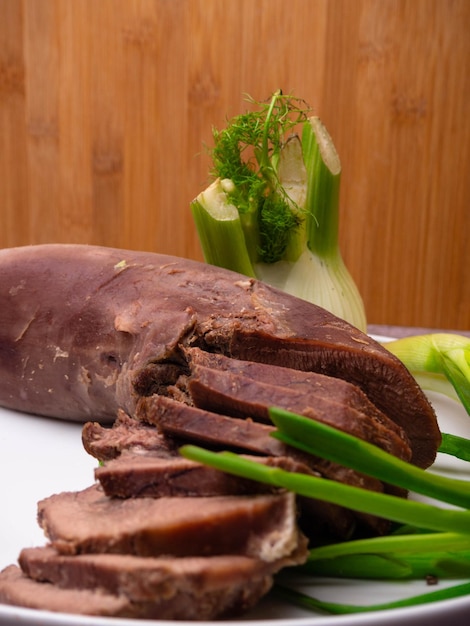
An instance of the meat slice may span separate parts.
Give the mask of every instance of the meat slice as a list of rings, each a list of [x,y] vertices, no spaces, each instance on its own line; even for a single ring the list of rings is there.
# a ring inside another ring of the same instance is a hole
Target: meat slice
[[[346,402],[339,402],[324,395],[312,393],[308,390],[296,389],[281,386],[277,380],[272,384],[261,382],[258,379],[228,371],[221,371],[198,365],[194,365],[188,386],[191,397],[195,405],[208,410],[238,417],[248,416],[270,424],[268,409],[272,406],[277,406],[327,424],[378,446],[397,457],[408,461],[412,457],[405,433],[384,416],[381,421],[351,406]]]
[[[191,441],[203,442],[213,447],[221,449],[227,448],[237,451],[242,451],[250,453],[277,456],[285,456],[287,450],[292,457],[307,463],[311,460],[309,456],[299,451],[287,447],[282,443],[270,436],[275,429],[272,425],[262,424],[254,422],[250,419],[240,419],[214,413],[184,404],[167,397],[155,395],[140,400],[136,413],[136,418],[156,427],[163,434],[184,442]]]
[[[49,548],[28,550],[19,557],[28,575],[13,565],[0,573],[0,601],[8,604],[57,612],[142,619],[189,620],[211,620],[235,616],[250,609],[268,592],[272,585],[272,574],[277,568],[258,560],[244,557],[207,557],[203,559],[155,559],[116,555],[90,555],[62,557]]]
[[[124,451],[119,457],[106,463],[95,470],[95,477],[100,483],[106,495],[114,497],[126,498],[131,497],[208,496],[225,495],[243,495],[261,493],[273,493],[274,488],[254,481],[234,476],[195,462],[176,456],[172,458],[161,458],[157,456],[135,454]],[[290,466],[294,465],[293,461]]]
[[[130,617],[137,617],[132,603],[126,597],[102,593],[101,591],[60,589],[51,584],[38,582],[25,575],[17,565],[10,565],[0,572],[0,602],[4,604],[63,613],[70,613],[82,615],[86,614],[99,616]]]
[[[412,443],[412,462],[418,466],[425,468],[432,464],[441,441],[441,435],[434,410],[417,382],[400,361],[387,352],[385,348],[371,352],[369,342],[362,337],[351,335],[349,345],[336,343],[337,333],[334,325],[327,324],[322,327],[323,338],[316,345],[312,335],[309,341],[303,342],[292,336],[282,341],[270,338],[260,346],[259,334],[242,332],[233,336],[230,345],[230,351],[218,349],[217,345],[213,345],[213,351],[221,351],[231,357],[283,366],[304,371],[312,371],[336,378],[342,379],[358,386],[377,407],[404,429]],[[302,325],[300,312],[295,312],[291,309],[288,313],[293,314],[291,322],[295,319]]]
[[[279,387],[287,388],[309,398],[323,398],[351,408],[365,414],[370,418],[384,424],[400,436],[406,436],[403,429],[378,409],[358,386],[344,380],[312,371],[305,371],[262,362],[248,361],[228,357],[222,354],[207,352],[198,348],[187,348],[184,352],[193,372],[195,365],[246,376],[261,383],[274,384]]]
[[[156,395],[142,400],[139,405],[138,416],[149,423],[156,425],[162,432],[182,440],[204,443],[216,448],[252,453],[256,455],[289,457],[325,477],[353,485],[382,491],[382,485],[379,481],[324,459],[305,453],[270,436],[275,430],[274,426],[255,422],[250,419],[234,418],[183,404],[166,397]]]
[[[307,454],[270,436],[275,427],[245,419],[234,418],[210,412],[180,403],[169,398],[155,395],[140,401],[137,413],[139,418],[157,426],[163,433],[177,438],[181,441],[201,443],[217,449],[227,449],[262,456],[289,457],[324,477],[354,486],[379,492],[384,492],[384,486],[381,481],[324,459]],[[382,534],[390,528],[389,521],[355,512],[354,517],[373,531]],[[346,513],[344,523],[350,523],[352,518]],[[326,507],[325,516],[329,517]]]
[[[98,486],[94,485],[82,491],[57,494],[40,501],[38,505],[38,522],[55,548],[63,554],[96,553],[102,552],[128,554],[140,556],[202,556],[239,554],[273,561],[291,554],[303,540],[296,525],[297,515],[295,497],[289,493],[274,495],[204,497],[175,497],[118,499],[106,497]]]
[[[272,576],[283,567],[297,564],[305,561],[305,549],[298,554],[269,563],[256,559],[243,556],[227,556],[172,558],[145,558],[126,555],[107,554],[67,556],[61,555],[51,547],[25,549],[20,553],[19,562],[22,570],[34,580],[51,582],[61,588],[92,589],[100,588],[103,592],[126,597],[134,603],[151,603],[163,613],[158,617],[168,619],[214,619],[225,614],[233,615],[252,606],[272,585]]]
[[[86,422],[82,429],[82,442],[85,449],[90,455],[101,461],[107,461],[118,457],[123,450],[131,451],[137,454],[144,454],[148,453],[157,454],[162,458],[170,458],[178,454],[171,440],[165,437],[156,429],[134,419],[120,410],[112,428],[103,426],[96,422]]]

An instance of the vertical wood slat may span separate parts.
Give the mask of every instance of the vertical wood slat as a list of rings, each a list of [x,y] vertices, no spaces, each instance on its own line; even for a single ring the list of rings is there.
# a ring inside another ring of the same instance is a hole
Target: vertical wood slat
[[[470,256],[465,243],[470,238],[469,183],[461,165],[468,161],[470,145],[470,123],[463,109],[468,108],[464,94],[470,94],[469,47],[470,4],[420,1],[404,2],[367,0],[359,4],[335,1],[329,6],[343,26],[344,46],[336,46],[332,21],[327,55],[340,76],[349,76],[350,80],[336,81],[334,73],[326,73],[324,109],[335,112],[330,125],[344,163],[342,241],[346,260],[353,268],[368,307],[384,319],[465,328],[470,326],[470,280],[467,268]]]
[[[470,122],[467,111],[470,89],[468,73],[470,5],[466,0],[237,0],[0,0],[0,246],[51,241],[72,241],[153,250],[202,259],[188,204],[207,182],[208,161],[203,144],[211,142],[211,127],[244,110],[243,93],[264,99],[278,86],[308,100],[326,123],[337,146],[343,164],[341,238],[344,256],[363,293],[370,322],[470,328],[470,289],[466,243],[470,237],[468,201],[470,185],[464,166],[469,162]]]
[[[0,156],[0,229],[3,246],[15,245],[19,240],[23,244],[28,238],[29,219],[28,176],[26,143],[27,135],[25,124],[25,70],[22,45],[23,37],[23,11],[20,3],[4,2],[0,6],[2,18],[0,22]]]

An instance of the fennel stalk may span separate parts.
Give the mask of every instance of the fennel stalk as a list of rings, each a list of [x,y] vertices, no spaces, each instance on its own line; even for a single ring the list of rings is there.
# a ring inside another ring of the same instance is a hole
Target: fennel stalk
[[[470,338],[462,335],[447,333],[432,333],[401,338],[384,344],[386,348],[401,360],[414,376],[422,388],[443,393],[452,398],[460,400],[466,411],[470,416]]]
[[[342,258],[338,241],[341,164],[331,138],[318,116],[309,117],[309,111],[304,102],[277,91],[266,104],[254,102],[260,109],[234,117],[224,130],[213,130],[214,146],[212,153],[214,181],[190,205],[206,262],[228,268],[262,280],[291,294],[319,305],[364,331],[366,327],[366,316],[361,296]],[[300,126],[302,135],[291,133]]]

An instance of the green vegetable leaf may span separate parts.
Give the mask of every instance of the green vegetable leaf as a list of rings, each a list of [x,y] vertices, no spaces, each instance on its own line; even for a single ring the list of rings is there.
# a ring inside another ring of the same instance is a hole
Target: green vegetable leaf
[[[470,577],[470,534],[441,533],[394,535],[342,542],[311,549],[306,563],[297,570],[315,576],[328,576],[348,578],[377,579],[424,579],[429,576],[445,579]]]
[[[379,604],[365,606],[335,603],[323,601],[294,590],[284,585],[276,584],[275,589],[277,596],[296,605],[310,609],[324,611],[331,614],[350,614],[394,609],[426,604],[439,601],[465,596],[470,594],[470,583],[464,583],[411,597],[406,599]]]
[[[269,411],[271,419],[278,429],[272,435],[288,444],[303,450],[313,455],[317,455],[375,477],[388,483],[458,506],[470,508],[470,490],[468,481],[460,480],[437,475],[403,461],[372,444],[330,426],[273,406]]]
[[[442,376],[451,384],[466,411],[470,416],[470,338],[461,335],[449,333],[432,333],[407,337],[385,343],[384,347],[398,357],[416,378],[420,382],[420,377],[427,374],[432,375],[423,377],[424,386],[429,389],[433,389],[435,384],[435,390],[441,392],[445,391],[441,381]]]
[[[427,529],[462,533],[466,534],[470,533],[470,511],[449,510],[428,504],[408,500],[398,497],[374,492],[318,477],[287,471],[277,468],[269,467],[255,461],[245,459],[231,452],[215,453],[193,445],[185,445],[180,450],[181,455],[189,459],[194,460],[226,472],[286,489],[300,495],[333,503],[358,511],[382,517],[401,523],[407,523]]]
[[[365,331],[366,319],[362,298],[341,256],[338,241],[341,163],[331,138],[318,116],[308,117],[310,109],[304,101],[278,91],[266,102],[249,101],[256,109],[232,118],[224,129],[213,131],[214,146],[211,152],[213,167],[211,173],[215,181],[190,204],[206,262],[254,276],[287,292],[321,306]],[[225,220],[224,228],[218,229],[213,220]],[[226,213],[238,212],[238,218],[225,219]]]
[[[470,461],[470,440],[459,436],[447,433],[442,433],[442,441],[438,452],[451,455],[466,461]]]

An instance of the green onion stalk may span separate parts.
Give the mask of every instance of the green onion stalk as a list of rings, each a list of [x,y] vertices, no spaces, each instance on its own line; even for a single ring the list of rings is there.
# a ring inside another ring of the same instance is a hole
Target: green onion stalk
[[[365,331],[366,319],[363,302],[357,287],[342,258],[338,241],[341,164],[333,142],[324,125],[317,116],[309,116],[310,109],[300,100],[277,91],[267,103],[250,102],[258,106],[257,110],[234,117],[223,130],[213,130],[214,146],[211,152],[213,181],[190,205],[206,262],[257,278],[291,294],[321,306]]]
[[[470,594],[470,582],[464,582],[394,602],[364,606],[329,603],[292,589],[292,573],[296,576],[392,580],[462,580],[470,577],[470,491],[468,481],[440,475],[405,462],[369,443],[333,427],[277,407],[271,407],[268,412],[275,427],[272,435],[287,444],[308,454],[327,459],[404,489],[431,498],[429,503],[359,488],[338,482],[265,465],[230,452],[214,452],[192,445],[185,445],[180,450],[182,456],[232,474],[291,491],[301,496],[325,501],[357,511],[389,519],[395,528],[389,536],[356,539],[311,547],[306,563],[284,572],[277,579],[274,591],[278,597],[305,608],[336,614],[346,614],[414,606]],[[470,440],[446,434],[444,452],[466,460],[470,459]]]

